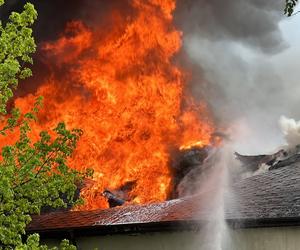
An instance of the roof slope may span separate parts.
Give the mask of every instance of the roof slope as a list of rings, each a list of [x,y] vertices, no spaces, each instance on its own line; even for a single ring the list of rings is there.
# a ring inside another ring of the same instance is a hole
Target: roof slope
[[[247,178],[239,182],[234,184],[235,196],[228,204],[226,217],[229,219],[257,219],[266,218],[270,219],[289,218],[293,218],[300,217],[300,163],[296,163],[291,165],[270,171],[265,172],[265,173]]]
[[[243,221],[244,227],[247,223],[253,226],[265,225],[268,221],[273,223],[270,225],[280,225],[284,221],[289,222],[282,224],[300,223],[300,163],[297,163],[244,179],[234,184],[232,187],[233,192],[228,192],[225,197],[226,207],[225,217],[228,221],[235,222]],[[105,210],[100,210],[80,212],[56,212],[39,216],[34,216],[32,222],[28,227],[28,231],[45,232],[55,230],[69,230],[100,229],[108,228],[112,231],[112,227],[116,227],[124,225],[134,227],[138,225],[148,225],[152,224],[161,225],[171,223],[195,223],[205,219],[208,211],[212,211],[207,201],[207,195],[202,194],[155,204],[117,207]],[[131,231],[127,226],[127,229],[121,229]]]

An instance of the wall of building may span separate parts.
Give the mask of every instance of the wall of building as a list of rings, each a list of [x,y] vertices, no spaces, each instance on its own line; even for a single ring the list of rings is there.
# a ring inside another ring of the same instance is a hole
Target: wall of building
[[[93,237],[87,237],[77,238],[76,242],[79,250],[93,250],[97,248],[100,250],[217,250],[221,250],[218,235],[210,234],[210,232],[174,232],[172,233],[166,232],[160,233],[153,233],[134,235],[117,235]],[[226,247],[223,247],[222,250],[300,250],[300,227],[283,227],[281,228],[265,228],[249,229],[229,230],[225,233],[223,238],[226,239]],[[47,242],[50,245],[57,244],[51,240]]]

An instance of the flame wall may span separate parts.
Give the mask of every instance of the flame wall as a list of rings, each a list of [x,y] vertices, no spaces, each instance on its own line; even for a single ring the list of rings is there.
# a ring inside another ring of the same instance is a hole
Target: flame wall
[[[91,25],[85,19],[67,22],[65,29],[55,41],[40,43],[40,59],[47,68],[46,73],[39,73],[43,76],[35,79],[37,88],[29,94],[25,94],[15,100],[15,105],[26,111],[31,107],[35,96],[44,96],[45,106],[39,116],[39,123],[33,125],[32,137],[36,138],[41,130],[51,129],[60,121],[65,121],[69,128],[76,127],[82,128],[84,132],[77,149],[69,163],[71,167],[80,170],[91,168],[95,171],[93,180],[89,181],[83,189],[82,194],[86,202],[80,209],[85,210],[108,207],[107,202],[101,194],[106,188],[110,190],[120,190],[128,183],[134,183],[126,195],[130,203],[143,203],[166,200],[172,188],[172,175],[169,162],[172,149],[187,148],[192,145],[203,146],[209,144],[214,128],[205,103],[196,102],[191,96],[185,95],[188,73],[173,62],[181,47],[182,33],[173,26],[173,12],[176,8],[175,0],[134,0],[128,2],[131,12],[116,8],[112,8],[109,13],[102,14],[106,22]]]

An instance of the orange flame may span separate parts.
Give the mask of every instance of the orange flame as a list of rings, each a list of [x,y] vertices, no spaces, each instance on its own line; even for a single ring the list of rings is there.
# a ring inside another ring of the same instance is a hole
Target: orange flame
[[[116,190],[130,182],[135,183],[128,195],[131,202],[142,203],[166,200],[172,187],[172,178],[169,164],[170,148],[186,149],[193,146],[203,146],[209,144],[214,129],[205,105],[187,100],[183,93],[185,86],[185,73],[171,61],[181,47],[181,32],[177,31],[173,24],[173,12],[175,8],[175,0],[133,0],[132,5],[137,12],[129,18],[116,11],[109,17],[114,27],[109,31],[88,28],[82,21],[72,22],[67,25],[66,31],[57,41],[44,44],[42,48],[50,62],[49,67],[53,72],[33,96],[45,96],[45,110],[41,111],[38,124],[33,125],[34,137],[43,129],[51,129],[61,120],[65,121],[69,127],[81,127],[84,132],[77,149],[69,164],[73,168],[80,170],[94,168],[94,178],[81,191],[86,204],[78,209],[85,210],[108,207],[107,200],[101,195],[104,189]],[[32,106],[33,94],[16,100],[15,105],[26,111]]]

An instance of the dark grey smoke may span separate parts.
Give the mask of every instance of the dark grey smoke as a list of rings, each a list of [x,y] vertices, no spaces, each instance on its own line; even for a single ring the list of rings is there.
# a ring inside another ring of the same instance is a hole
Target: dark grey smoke
[[[291,78],[288,72],[278,72],[280,56],[289,47],[282,34],[280,23],[284,18],[283,12],[284,0],[187,0],[178,2],[178,8],[176,12],[176,24],[183,30],[184,50],[193,64],[188,66],[193,72],[191,91],[195,96],[208,102],[220,127],[233,127],[233,137],[237,137],[237,150],[245,152],[259,153],[267,152],[282,143],[282,136],[279,131],[278,122],[279,117],[283,114],[299,119],[300,112],[296,111],[299,104],[295,97],[295,92],[290,84]]]
[[[107,25],[106,21],[106,15],[111,13],[112,10],[115,9],[128,14],[131,10],[128,0],[77,0],[42,0],[44,1],[36,0],[30,0],[29,2],[33,3],[38,12],[39,15],[34,28],[34,34],[37,41],[40,42],[52,40],[56,39],[59,34],[63,31],[67,22],[74,20],[84,20],[85,24],[90,26],[97,25]],[[6,0],[5,5],[1,6],[0,11],[0,18],[5,20],[12,11],[21,11],[25,1],[11,0]]]
[[[270,53],[281,49],[284,43],[281,34],[279,30],[278,23],[282,17],[283,0],[274,0],[270,1],[266,0],[187,0],[183,1],[178,1],[177,15],[178,25],[182,27],[185,32],[190,33],[197,33],[206,39],[214,41],[219,40],[230,40],[239,41],[253,48],[262,50]]]

